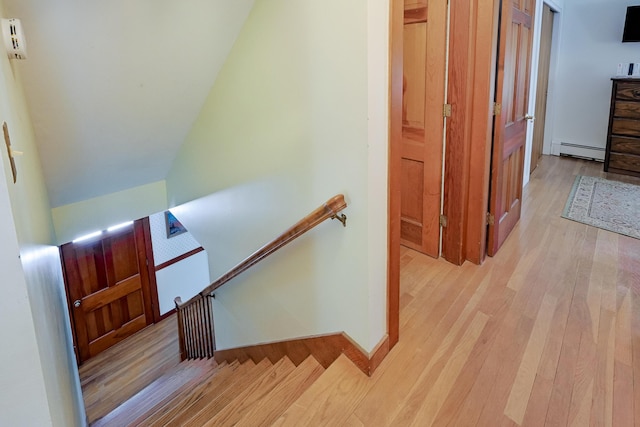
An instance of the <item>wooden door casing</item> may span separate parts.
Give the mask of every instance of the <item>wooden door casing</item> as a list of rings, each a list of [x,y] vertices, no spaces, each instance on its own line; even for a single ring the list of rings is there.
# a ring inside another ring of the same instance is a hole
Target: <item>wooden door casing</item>
[[[127,227],[84,242],[64,244],[61,248],[72,325],[76,341],[78,362],[81,363],[152,323],[153,319],[143,221],[139,220]]]
[[[446,0],[404,0],[403,58],[403,106],[402,110],[401,177],[401,244],[434,257],[439,257],[442,172],[443,140],[443,109],[445,93],[446,25],[447,4]]]
[[[493,223],[489,225],[487,252],[491,257],[495,254],[519,220],[522,207],[522,189],[527,122],[526,118],[528,105],[532,38],[532,29],[534,4],[533,0],[502,0],[499,40],[496,88],[496,99],[501,105],[501,112],[495,116],[492,156],[490,202],[489,211],[493,218]]]
[[[530,169],[530,173],[534,171],[542,154],[544,142],[545,122],[548,94],[549,71],[551,54],[551,48],[553,32],[554,13],[548,5],[544,3],[543,8],[540,44],[536,99],[536,106],[535,110],[536,118],[534,125]]]

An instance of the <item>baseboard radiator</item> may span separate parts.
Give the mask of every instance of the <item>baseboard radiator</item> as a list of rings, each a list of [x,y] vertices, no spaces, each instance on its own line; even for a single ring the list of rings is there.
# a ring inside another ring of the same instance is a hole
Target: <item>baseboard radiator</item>
[[[558,156],[568,156],[592,160],[603,162],[605,157],[605,148],[596,147],[578,144],[563,142],[552,142],[552,154]]]

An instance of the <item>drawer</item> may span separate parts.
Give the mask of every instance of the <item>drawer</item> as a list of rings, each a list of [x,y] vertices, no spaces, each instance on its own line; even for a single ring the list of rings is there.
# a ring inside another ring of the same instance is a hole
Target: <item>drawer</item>
[[[623,170],[631,171],[640,173],[640,156],[637,156],[629,154],[622,154],[610,152],[609,165],[608,163],[609,168],[613,168]]]
[[[640,102],[624,101],[617,101],[615,104],[614,117],[633,118],[640,119]]]
[[[611,132],[616,135],[633,136],[640,137],[640,121],[621,118],[614,118],[612,123],[612,127]]]
[[[617,84],[616,95],[616,99],[623,100],[631,100],[640,101],[640,84],[636,83],[630,83],[620,82]]]
[[[640,139],[636,138],[631,138],[612,136],[611,139],[611,149],[610,151],[614,152],[632,154],[636,155],[640,155]]]

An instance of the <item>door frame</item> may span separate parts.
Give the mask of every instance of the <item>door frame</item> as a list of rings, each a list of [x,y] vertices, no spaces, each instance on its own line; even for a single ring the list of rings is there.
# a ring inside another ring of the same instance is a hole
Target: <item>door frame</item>
[[[540,38],[542,23],[542,9],[544,4],[550,7],[554,15],[553,29],[551,45],[549,72],[549,78],[546,115],[545,119],[544,140],[542,153],[548,155],[552,154],[552,130],[554,125],[555,109],[555,81],[552,77],[556,75],[559,52],[559,47],[561,35],[562,17],[562,6],[555,0],[537,0],[534,21],[534,34],[531,70],[532,76],[530,84],[530,92],[534,100],[530,99],[529,111],[535,116],[535,96],[537,93],[537,76],[539,64],[540,46]],[[530,124],[531,128],[527,135],[525,166],[525,174],[523,178],[523,185],[526,185],[529,179],[530,171],[530,161],[533,142],[533,124]]]
[[[529,83],[529,114],[535,117],[536,113],[536,96],[538,88],[538,68],[540,64],[540,36],[542,28],[542,9],[545,4],[549,7],[554,14],[553,21],[553,31],[551,41],[551,51],[549,63],[549,82],[547,94],[547,111],[545,117],[544,142],[542,145],[542,154],[551,154],[551,129],[553,129],[554,113],[554,104],[553,99],[555,91],[553,78],[556,68],[560,35],[560,23],[562,15],[562,8],[556,0],[536,0],[535,14],[533,18],[533,43],[531,57],[531,80]],[[531,152],[533,148],[533,122],[530,121],[527,127],[527,139],[525,147],[524,170],[524,175],[522,179],[522,185],[526,186],[529,181],[529,175],[531,175]]]
[[[443,214],[448,218],[448,225],[443,231],[443,256],[452,263],[461,265],[466,259],[478,265],[484,260],[486,252],[487,220],[487,210],[489,194],[490,164],[493,122],[493,102],[495,90],[495,66],[497,54],[497,37],[500,0],[459,0],[450,2],[451,12],[451,22],[448,69],[449,95],[447,102],[452,105],[452,115],[447,121],[447,139],[445,155],[444,198]]]
[[[453,92],[448,102],[452,105],[452,116],[447,121],[448,142],[445,151],[444,192],[443,213],[448,216],[450,226],[444,229],[442,255],[448,260],[460,265],[466,258],[479,265],[483,261],[486,250],[486,215],[488,200],[495,63],[497,52],[497,23],[499,0],[455,0],[450,3],[450,23],[458,30],[449,42],[449,70],[456,66],[455,72],[449,72],[448,90]],[[388,196],[388,259],[387,292],[387,329],[391,349],[399,340],[400,214],[402,111],[404,0],[390,0],[389,89]],[[460,164],[464,174],[452,173],[456,164]],[[465,90],[480,87],[484,90]],[[464,159],[455,162],[451,159]],[[475,60],[468,61],[469,56]]]
[[[389,130],[388,153],[388,203],[387,292],[387,333],[389,337],[389,349],[393,348],[399,340],[399,331],[400,315],[399,311],[400,289],[400,251],[401,219],[401,153],[402,131],[403,62],[404,0],[389,0],[390,6],[389,77]]]
[[[537,163],[543,151],[545,129],[546,127],[546,110],[548,102],[548,87],[550,71],[551,49],[551,44],[553,40],[553,31],[555,15],[553,11],[547,4],[543,2],[541,11],[542,17],[542,24],[540,28],[539,36],[540,44],[537,52],[538,60],[538,64],[536,76],[531,78],[536,78],[537,82],[535,94],[535,110],[530,110],[536,115],[533,123],[531,151],[529,166],[529,177],[537,165]],[[545,49],[546,54],[544,59],[542,56],[543,38],[548,40],[548,51]],[[548,8],[550,15],[550,27],[544,25]],[[533,150],[540,141],[539,154],[534,159]],[[540,86],[541,77],[546,83],[544,86]],[[543,110],[545,112],[544,117],[540,114]],[[545,68],[541,65],[546,64]]]
[[[496,91],[495,102],[501,104],[501,112],[495,115],[493,137],[489,210],[487,255],[494,256],[521,219],[522,207],[523,181],[525,173],[527,135],[532,131],[532,121],[530,115],[531,96],[536,94],[530,94],[531,66],[533,51],[534,14],[536,9],[535,1],[514,2],[503,0],[501,4],[498,57],[496,64]]]

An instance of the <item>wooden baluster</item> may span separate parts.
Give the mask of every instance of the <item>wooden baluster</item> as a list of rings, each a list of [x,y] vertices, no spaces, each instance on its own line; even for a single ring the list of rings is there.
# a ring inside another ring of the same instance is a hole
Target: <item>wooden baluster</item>
[[[188,339],[188,358],[193,360],[194,356],[194,339],[193,316],[193,305],[191,302],[186,308],[187,315],[188,319],[188,329],[187,333],[189,338]]]
[[[202,349],[201,358],[209,358],[208,351],[209,346],[208,339],[208,325],[206,319],[206,297],[204,296],[200,299],[199,310],[199,316],[201,328],[202,336],[201,334],[202,345]]]
[[[196,326],[197,348],[197,358],[203,358],[204,350],[203,339],[204,335],[201,310],[203,298],[200,296],[196,303],[194,308],[195,314]]]
[[[210,341],[210,346],[209,357],[214,357],[215,349],[215,332],[214,328],[213,307],[213,298],[211,295],[207,295],[207,317]]]
[[[191,314],[192,318],[192,326],[193,348],[193,355],[192,359],[195,359],[199,357],[199,348],[198,343],[199,335],[198,330],[197,307],[198,300],[196,298],[190,305]]]
[[[201,340],[202,348],[201,357],[204,358],[208,357],[208,353],[207,334],[208,334],[205,313],[205,304],[206,302],[205,297],[201,297],[199,305],[199,321],[201,329]]]
[[[185,360],[186,358],[185,344],[184,327],[183,315],[184,315],[183,309],[180,306],[181,302],[181,298],[177,297],[174,301],[176,306],[177,317],[178,323],[178,334],[180,355],[181,361]]]
[[[191,303],[189,306],[189,311],[191,314],[191,348],[192,346],[191,357],[193,359],[198,359],[198,317],[195,308],[195,304]]]
[[[191,358],[190,345],[191,345],[190,340],[190,332],[189,323],[190,319],[189,314],[189,305],[187,305],[183,307],[183,312],[184,324],[185,344],[185,348],[186,358],[189,359]]]

